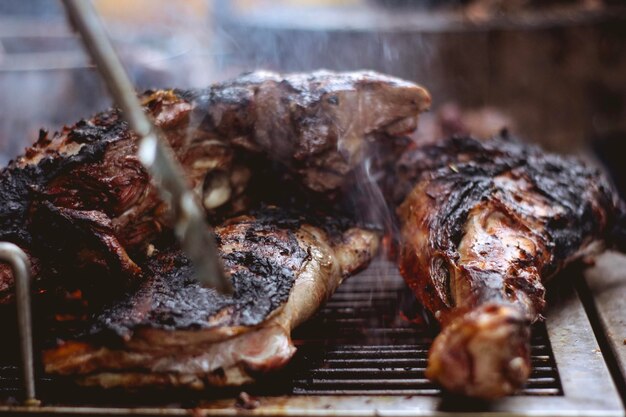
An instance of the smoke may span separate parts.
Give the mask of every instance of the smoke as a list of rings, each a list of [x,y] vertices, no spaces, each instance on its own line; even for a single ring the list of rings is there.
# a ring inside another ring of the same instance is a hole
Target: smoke
[[[356,184],[355,193],[353,197],[355,204],[355,210],[358,214],[362,223],[371,225],[383,231],[384,235],[393,237],[397,235],[398,231],[398,227],[395,215],[392,212],[381,188],[380,184],[386,174],[383,170],[374,171],[373,166],[376,156],[370,155],[359,165],[355,172]]]
[[[376,7],[375,2],[353,1],[343,6],[329,6],[319,2],[308,2],[304,5],[293,3],[260,1],[238,8],[233,5],[242,2],[216,1],[214,24],[218,50],[222,50],[224,59],[218,69],[236,68],[243,71],[261,68],[286,72],[309,71],[322,68],[340,71],[370,69],[407,79],[423,82],[432,78],[431,65],[437,49],[436,39],[427,31],[408,30],[409,26],[420,25],[406,18],[406,11]],[[429,22],[422,17],[423,24]]]
[[[216,1],[214,25],[218,60],[215,67],[218,72],[233,75],[245,71],[264,69],[280,72],[304,72],[326,69],[338,71],[373,70],[429,85],[435,74],[432,65],[437,56],[438,38],[427,31],[408,30],[416,24],[403,16],[407,10],[390,10],[381,8],[372,1],[350,1],[341,6],[312,2],[303,3],[263,1],[247,2],[244,7],[237,7],[241,2]],[[379,259],[364,273],[377,277],[368,281],[368,288],[361,290],[373,306],[380,297],[396,290],[400,284],[391,244],[398,234],[398,224],[394,210],[388,203],[383,183],[394,161],[382,157],[390,149],[381,149],[373,139],[367,155],[353,173],[354,184],[345,197],[349,200],[360,223],[379,229],[383,235]],[[369,327],[381,327],[379,312],[373,307]]]

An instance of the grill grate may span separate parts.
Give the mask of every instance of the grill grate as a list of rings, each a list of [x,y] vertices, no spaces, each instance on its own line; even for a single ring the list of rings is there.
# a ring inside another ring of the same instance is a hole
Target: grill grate
[[[262,383],[244,389],[255,396],[357,395],[436,396],[440,394],[439,388],[424,376],[429,346],[434,335],[425,323],[415,324],[401,317],[415,315],[416,303],[413,295],[407,289],[397,271],[392,265],[378,261],[365,271],[349,279],[320,310],[317,315],[294,332],[294,341],[299,351],[286,369],[271,376],[271,383]],[[207,398],[207,393],[176,393],[155,395],[151,392],[142,393],[104,392],[100,390],[80,390],[76,387],[68,392],[66,382],[43,376],[38,381],[39,396],[47,403],[62,403],[99,405],[124,404],[135,406],[148,405],[164,405],[179,401],[192,406]],[[563,391],[545,326],[539,323],[533,328],[532,345],[533,371],[528,384],[519,394],[529,396],[563,396]],[[7,399],[21,394],[20,370],[13,364],[0,364],[0,397]],[[240,390],[219,390],[211,389],[210,398],[233,398]]]
[[[314,318],[296,330],[294,336],[300,348],[291,368],[295,370],[291,394],[302,395],[407,395],[432,396],[440,394],[439,388],[426,378],[424,374],[427,363],[428,351],[433,335],[426,324],[416,325],[402,318],[404,312],[415,308],[414,297],[406,288],[396,269],[387,263],[378,261],[365,271],[345,282]],[[539,322],[533,329],[531,354],[533,370],[527,385],[519,394],[549,396],[562,395],[562,389],[545,325]]]

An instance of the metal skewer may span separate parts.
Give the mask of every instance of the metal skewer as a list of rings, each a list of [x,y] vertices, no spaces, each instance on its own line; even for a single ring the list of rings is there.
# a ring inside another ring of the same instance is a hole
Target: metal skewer
[[[152,176],[165,201],[169,203],[173,211],[175,222],[175,232],[185,252],[192,261],[196,269],[196,277],[204,286],[211,287],[223,293],[232,293],[232,287],[224,272],[217,254],[215,239],[204,217],[204,211],[199,205],[194,195],[185,182],[182,168],[175,159],[171,148],[160,139],[159,134],[144,112],[128,77],[105,32],[102,24],[90,2],[83,0],[63,0],[72,24],[81,35],[86,47],[103,77],[116,103],[121,109],[124,117],[136,134],[141,137],[138,155],[140,160]]]
[[[30,263],[27,256],[19,247],[14,244],[6,242],[0,242],[0,260],[9,264],[12,270],[15,284],[18,327],[22,365],[23,379],[26,393],[25,406],[36,406],[40,405],[40,401],[36,399],[35,392],[34,367],[33,361],[32,325],[31,312],[30,277]]]

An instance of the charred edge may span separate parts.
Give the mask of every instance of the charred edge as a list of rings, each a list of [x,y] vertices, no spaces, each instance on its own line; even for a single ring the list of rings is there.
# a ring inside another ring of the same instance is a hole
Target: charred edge
[[[237,250],[222,256],[225,268],[230,271],[235,292],[233,297],[224,296],[211,289],[202,288],[193,276],[193,269],[189,260],[177,249],[167,250],[149,261],[145,267],[147,279],[137,291],[114,303],[96,318],[96,322],[87,332],[92,335],[112,333],[123,337],[129,335],[137,328],[146,327],[172,330],[177,329],[204,329],[215,327],[210,320],[222,311],[228,311],[228,316],[219,321],[219,326],[254,326],[263,322],[271,312],[287,301],[299,270],[307,258],[307,251],[300,246],[292,230],[286,232],[266,218],[246,225],[246,232],[237,236],[221,236],[221,245],[226,242],[237,245]],[[138,312],[138,306],[149,306]],[[288,264],[283,260],[289,258]]]
[[[129,131],[126,123],[120,120],[116,109],[99,114],[93,119],[93,123],[82,120],[75,125],[68,134],[68,140],[84,145],[76,155],[59,155],[45,156],[39,163],[21,168],[12,162],[0,172],[0,194],[5,202],[0,205],[0,240],[5,240],[24,245],[29,245],[32,237],[28,229],[28,216],[31,203],[36,197],[38,191],[43,189],[53,178],[81,164],[95,162],[101,160],[109,144],[128,137],[122,133]],[[41,133],[39,143],[43,140]]]
[[[218,84],[207,89],[195,90],[174,90],[174,94],[193,105],[190,126],[196,126],[201,130],[222,137],[233,138],[243,136],[252,136],[254,123],[254,112],[251,108],[254,97],[254,90],[248,86],[228,85]],[[219,117],[215,117],[215,108],[221,108],[225,111],[219,112]]]
[[[418,152],[426,154],[439,161],[431,175],[432,186],[442,191],[438,211],[432,222],[433,230],[444,230],[443,234],[436,237],[435,245],[438,249],[450,251],[457,247],[463,235],[464,226],[469,212],[478,202],[490,199],[499,189],[494,185],[493,178],[504,173],[518,171],[549,203],[563,207],[566,213],[562,216],[547,222],[545,230],[548,240],[554,248],[554,255],[541,274],[548,275],[557,268],[561,261],[575,253],[589,236],[599,236],[619,222],[613,191],[597,170],[588,167],[578,159],[543,153],[538,148],[507,139],[499,138],[483,143],[468,137],[454,137],[443,143]],[[426,172],[417,172],[413,174],[417,178]],[[450,169],[449,164],[454,164],[454,171]],[[606,215],[608,224],[604,224]],[[604,211],[599,214],[598,209]]]

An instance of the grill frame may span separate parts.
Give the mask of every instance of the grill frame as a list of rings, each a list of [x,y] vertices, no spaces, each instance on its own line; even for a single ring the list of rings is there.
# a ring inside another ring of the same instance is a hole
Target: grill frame
[[[560,288],[553,289],[545,325],[562,389],[562,395],[532,395],[533,391],[488,403],[439,394],[437,389],[418,395],[398,391],[393,395],[377,395],[376,391],[368,390],[357,394],[353,391],[345,394],[323,395],[302,394],[257,397],[259,406],[251,410],[243,410],[236,406],[236,400],[232,397],[201,402],[199,407],[193,408],[172,407],[82,406],[45,405],[40,407],[11,406],[0,405],[0,414],[25,413],[30,414],[95,415],[165,415],[169,416],[184,415],[228,416],[241,414],[294,416],[299,415],[324,416],[408,416],[457,415],[461,411],[466,415],[549,416],[591,416],[625,417],[621,401],[594,336],[592,327],[579,298],[572,285],[566,284],[581,279],[577,272],[567,271]],[[373,291],[389,291],[389,284],[377,280],[377,276],[393,274],[398,278],[397,271],[390,263],[378,260],[360,274],[360,279],[368,279]],[[336,345],[325,343],[324,347],[337,350]],[[357,277],[352,277],[352,283],[362,284]],[[310,347],[306,341],[295,341]],[[339,296],[339,300],[351,296]],[[393,349],[390,344],[385,349]],[[336,372],[338,368],[329,368]]]

